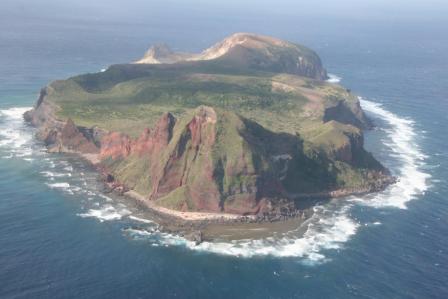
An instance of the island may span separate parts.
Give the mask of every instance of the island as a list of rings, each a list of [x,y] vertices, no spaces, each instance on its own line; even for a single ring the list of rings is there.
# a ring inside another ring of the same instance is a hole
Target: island
[[[294,218],[305,219],[312,204],[329,198],[380,191],[396,181],[386,168],[363,148],[363,131],[372,128],[372,124],[362,110],[357,96],[342,86],[327,82],[327,74],[318,55],[306,47],[276,38],[248,33],[236,33],[198,54],[174,52],[164,44],[153,46],[141,59],[131,63],[113,65],[101,72],[86,74],[52,82],[41,91],[35,107],[24,115],[25,119],[37,128],[37,137],[44,142],[50,152],[76,153],[90,161],[101,173],[108,188],[137,200],[142,206],[161,215],[189,222],[214,223],[243,222],[255,225],[259,223],[280,221]]]

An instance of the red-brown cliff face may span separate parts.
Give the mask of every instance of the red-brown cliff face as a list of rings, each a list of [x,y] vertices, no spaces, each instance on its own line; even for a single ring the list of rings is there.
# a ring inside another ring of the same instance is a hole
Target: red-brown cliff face
[[[60,134],[61,134],[60,142],[61,146],[62,146],[70,150],[78,151],[82,153],[86,153],[90,154],[99,152],[98,148],[88,133],[84,133],[80,131],[71,119],[68,119]]]
[[[104,135],[100,142],[101,144],[100,159],[110,158],[114,159],[125,158],[131,155],[144,156],[152,157],[155,161],[155,156],[159,154],[168,144],[172,136],[172,131],[176,121],[173,115],[169,113],[165,113],[158,121],[154,129],[146,128],[137,139],[133,140],[126,134],[118,132],[111,132]]]
[[[173,134],[173,130],[176,120],[171,113],[165,113],[159,120],[154,128],[155,129],[145,129],[140,136],[135,142],[132,147],[133,154],[141,155],[148,155],[152,156],[159,153],[167,146],[171,139]]]
[[[151,200],[170,208],[187,211],[225,212],[243,214],[253,214],[270,211],[272,207],[265,191],[269,189],[270,193],[278,191],[282,188],[269,188],[281,186],[279,181],[273,177],[272,169],[264,164],[270,164],[268,153],[257,152],[256,148],[262,146],[262,141],[251,135],[242,119],[234,114],[226,112],[218,115],[213,108],[200,106],[190,118],[177,122],[171,114],[165,114],[157,123],[154,129],[146,129],[139,138],[132,140],[124,134],[110,133],[103,137],[101,144],[101,159],[110,161],[110,171],[126,185],[128,177],[136,177],[125,170],[138,161],[145,161],[148,186],[147,190],[137,190]],[[119,166],[115,165],[113,161],[120,161]]]
[[[213,170],[212,151],[215,141],[215,125],[217,116],[214,110],[208,107],[201,107],[189,122],[183,128],[179,128],[179,133],[175,137],[172,144],[166,148],[166,159],[163,164],[154,175],[153,187],[150,197],[153,201],[167,196],[177,188],[183,188],[182,193],[186,200],[182,202],[180,208],[184,210],[190,209],[189,205],[197,207],[201,210],[216,211],[220,211],[219,202],[219,192],[216,185],[213,180]]]
[[[109,158],[116,159],[122,157],[128,157],[131,151],[131,139],[129,136],[119,132],[112,132],[107,134],[101,139],[101,143],[100,158],[111,157]]]
[[[55,152],[78,152],[84,154],[95,154],[99,153],[99,147],[95,143],[92,136],[92,132],[89,132],[89,130],[82,130],[76,126],[72,120],[69,119],[59,127],[51,129],[46,130],[43,139],[45,143],[48,147],[50,151]]]

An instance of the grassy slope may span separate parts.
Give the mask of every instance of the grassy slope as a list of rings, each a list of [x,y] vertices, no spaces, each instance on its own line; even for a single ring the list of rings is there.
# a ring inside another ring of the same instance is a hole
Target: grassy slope
[[[163,112],[169,111],[177,116],[181,116],[191,109],[201,105],[207,105],[232,110],[274,131],[294,133],[299,132],[307,137],[316,135],[315,130],[320,130],[324,107],[339,99],[350,101],[357,100],[341,87],[293,75],[252,72],[235,71],[236,74],[226,74],[227,68],[213,68],[209,66],[188,65],[174,67],[169,65],[132,65],[114,66],[103,73],[85,75],[62,81],[57,81],[52,84],[55,90],[48,98],[61,106],[60,117],[65,118],[71,117],[78,125],[90,127],[96,125],[108,130],[127,132],[134,136],[138,135],[143,128],[152,126]]]

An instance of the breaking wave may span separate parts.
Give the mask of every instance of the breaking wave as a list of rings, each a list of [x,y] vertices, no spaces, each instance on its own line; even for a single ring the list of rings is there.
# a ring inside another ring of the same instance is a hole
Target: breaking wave
[[[30,161],[29,157],[34,153],[29,145],[32,140],[33,135],[23,121],[23,114],[27,111],[31,109],[31,107],[15,107],[13,108],[0,110],[0,149],[5,148],[8,152],[2,153],[1,157],[6,159],[17,158],[25,158],[22,160]]]
[[[118,209],[115,207],[111,205],[105,205],[98,209],[89,209],[87,213],[82,213],[76,214],[79,216],[85,218],[89,217],[93,217],[98,219],[102,222],[104,221],[117,220],[122,219],[122,217],[132,214],[130,213],[132,212],[125,208]]]
[[[334,74],[330,74],[329,72],[328,77],[329,77],[326,81],[330,83],[339,83],[342,79],[342,78]]]
[[[142,229],[133,227],[124,230],[125,234],[136,240],[144,240],[149,242],[153,246],[182,246],[194,251],[246,258],[258,256],[291,257],[299,257],[304,264],[314,264],[323,262],[329,259],[323,253],[324,250],[336,249],[342,248],[345,242],[349,240],[351,236],[355,234],[360,224],[350,217],[350,213],[351,205],[345,205],[341,206],[337,200],[328,205],[314,207],[314,214],[307,222],[307,228],[305,232],[301,232],[301,228],[286,233],[279,237],[271,237],[263,239],[249,239],[226,242],[203,242],[197,245],[193,242],[179,236],[165,233],[158,231],[157,225]]]
[[[129,218],[136,221],[144,223],[154,223],[154,222],[148,219],[143,218],[131,215],[130,214]]]
[[[399,167],[392,170],[393,174],[397,176],[398,182],[382,192],[369,196],[352,198],[352,201],[356,201],[366,205],[379,208],[384,207],[393,207],[406,209],[406,203],[424,193],[429,187],[428,181],[431,176],[422,170],[427,156],[422,153],[416,141],[417,134],[414,128],[415,123],[411,120],[402,118],[384,109],[381,104],[369,101],[359,97],[363,109],[374,116],[383,120],[387,125],[381,129],[386,133],[388,139],[383,143],[389,152],[399,163]]]
[[[55,189],[59,188],[60,189],[66,189],[70,188],[70,184],[66,182],[61,182],[63,183],[47,183],[47,185],[51,188]]]
[[[204,242],[196,246],[195,244],[189,247],[195,250],[206,251],[227,255],[233,255],[243,257],[250,257],[267,255],[281,257],[298,257],[305,258],[307,263],[320,262],[325,261],[327,257],[321,252],[324,250],[341,248],[356,232],[359,226],[359,224],[349,216],[351,205],[346,205],[340,208],[333,209],[323,206],[318,206],[314,208],[314,214],[309,221],[307,230],[302,236],[298,230],[289,232],[284,236],[280,238],[268,238],[261,240],[249,240],[221,243]]]

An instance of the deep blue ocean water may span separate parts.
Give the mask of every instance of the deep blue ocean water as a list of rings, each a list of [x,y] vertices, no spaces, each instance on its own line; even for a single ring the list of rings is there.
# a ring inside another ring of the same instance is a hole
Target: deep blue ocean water
[[[147,19],[114,19],[90,15],[72,17],[28,11],[11,13],[0,18],[0,298],[448,298],[448,149],[447,145],[448,115],[448,22],[438,19],[354,19],[323,18],[313,15],[302,18],[275,14],[225,14],[192,9],[187,11],[148,13]],[[293,232],[275,239],[229,243],[207,243],[196,246],[180,238],[163,234],[130,203],[101,194],[95,174],[89,166],[72,156],[47,154],[41,144],[33,139],[33,129],[22,123],[21,114],[34,104],[40,88],[52,80],[86,72],[97,72],[113,63],[132,61],[140,57],[151,43],[164,41],[181,50],[199,50],[236,31],[249,31],[273,35],[310,46],[320,54],[328,70],[341,78],[341,83],[361,96],[364,108],[377,125],[376,129],[366,134],[366,146],[400,178],[400,183],[380,194],[365,197],[336,200],[318,208],[304,236],[300,237]]]

